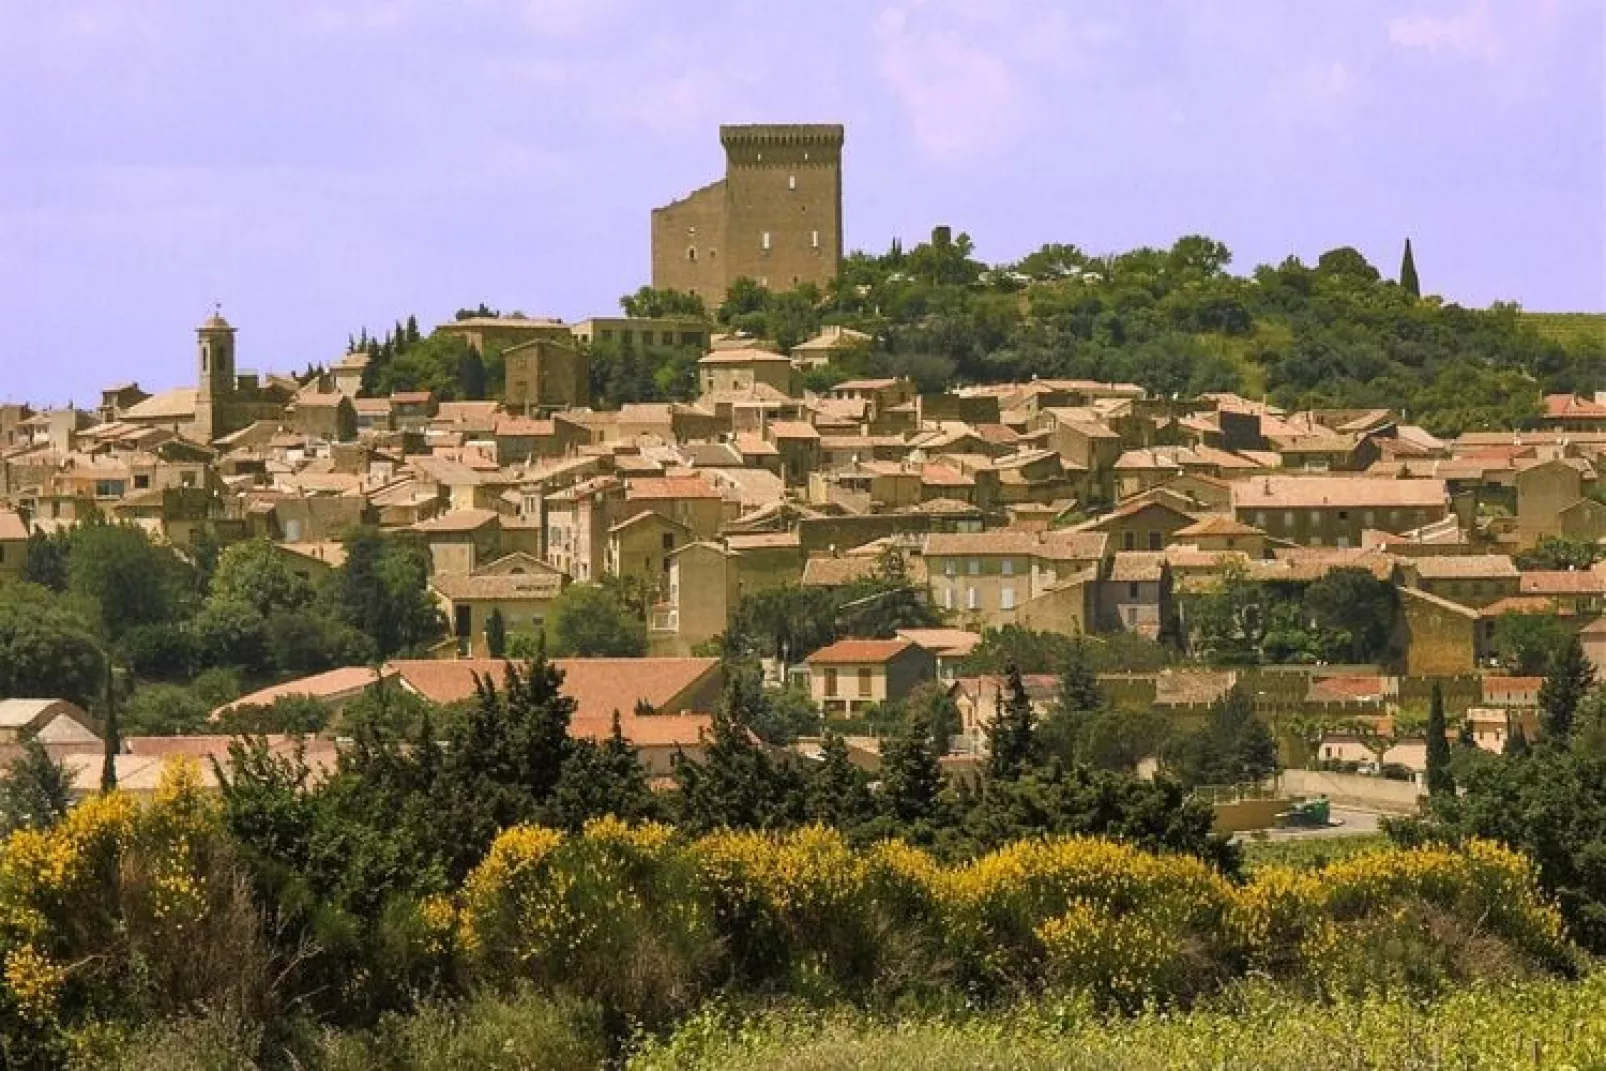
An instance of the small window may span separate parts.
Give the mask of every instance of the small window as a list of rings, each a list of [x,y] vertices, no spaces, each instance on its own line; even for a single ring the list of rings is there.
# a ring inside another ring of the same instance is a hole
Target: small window
[[[967,560],[967,574],[974,576],[979,575],[981,570],[980,568],[981,564],[980,560],[976,558],[971,558]]]
[[[687,260],[693,262],[697,261],[697,251],[695,247],[689,247],[687,250]]]
[[[1294,511],[1285,511],[1284,516],[1284,525],[1285,529],[1292,529],[1296,524]]]
[[[1161,550],[1163,543],[1163,533],[1158,531],[1152,531],[1148,533],[1148,549],[1152,552]]]
[[[1015,571],[1015,563],[1013,559],[1009,558],[1004,558],[1001,563],[1001,573],[1005,576],[1013,576]]]
[[[956,559],[950,558],[944,559],[943,570],[945,575],[951,577],[956,575],[956,571],[957,563]]]
[[[1132,551],[1136,549],[1136,536],[1134,532],[1128,531],[1123,533],[1122,540],[1122,549],[1125,551]]]
[[[1137,582],[1130,582],[1128,585],[1128,597],[1132,600],[1137,600],[1140,596],[1140,584]]]
[[[950,610],[954,609],[954,591],[952,587],[943,588],[943,609]]]
[[[1005,586],[1001,590],[1001,609],[1006,610],[1013,610],[1016,606],[1016,592],[1014,588]]]
[[[867,667],[860,667],[857,672],[858,682],[858,695],[865,698],[872,696],[872,670]]]
[[[764,230],[761,234],[761,249],[765,251],[770,251],[772,243],[771,237],[771,232]]]
[[[820,247],[819,230],[811,230],[811,248],[818,250]]]
[[[824,672],[824,695],[832,697],[838,695],[838,671],[834,668],[827,668]]]
[[[979,609],[980,602],[978,589],[974,587],[967,588],[967,608],[971,610]]]
[[[797,187],[796,175],[794,174],[788,176],[788,189],[795,191]]]
[[[675,545],[675,537],[673,533],[662,533],[661,542],[663,550],[673,550]]]

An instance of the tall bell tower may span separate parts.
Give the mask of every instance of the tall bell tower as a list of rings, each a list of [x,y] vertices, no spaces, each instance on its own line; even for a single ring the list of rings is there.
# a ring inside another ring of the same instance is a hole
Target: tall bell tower
[[[221,432],[221,417],[234,400],[237,382],[235,367],[235,329],[222,317],[219,308],[197,328],[198,346],[198,376],[195,406],[196,429],[208,442]]]

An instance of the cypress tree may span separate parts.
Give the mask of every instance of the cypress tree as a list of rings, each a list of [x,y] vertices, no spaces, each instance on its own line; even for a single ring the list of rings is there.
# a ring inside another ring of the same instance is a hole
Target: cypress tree
[[[494,608],[487,619],[485,628],[487,649],[489,656],[493,658],[501,658],[505,656],[507,639],[506,622],[499,608]]]
[[[872,817],[874,802],[870,794],[866,774],[852,764],[845,741],[840,734],[828,730],[822,739],[820,765],[810,774],[806,798],[807,818],[847,832]]]
[[[897,732],[887,743],[883,752],[881,768],[881,799],[884,812],[895,821],[905,826],[934,820],[937,816],[943,779],[940,764],[931,736],[931,726],[924,716],[912,711]]]
[[[1448,796],[1455,794],[1455,783],[1450,767],[1450,748],[1448,740],[1442,686],[1436,681],[1433,685],[1426,734],[1426,772],[1428,793],[1433,796]]]
[[[992,723],[988,728],[989,748],[988,774],[992,778],[1008,780],[1019,777],[1030,764],[1034,756],[1036,741],[1036,718],[1018,668],[1012,662],[1007,669],[1005,686],[999,694]]]
[[[1420,286],[1417,272],[1414,262],[1414,258],[1411,240],[1407,237],[1405,245],[1399,277],[1399,286],[1413,298],[1420,298]]]
[[[1510,723],[1510,727],[1502,754],[1508,757],[1519,757],[1528,755],[1530,751],[1530,746],[1525,732],[1519,720],[1512,719]]]
[[[1564,748],[1570,740],[1578,706],[1595,681],[1594,670],[1584,653],[1579,638],[1574,634],[1557,655],[1539,691],[1540,722],[1543,739]]]

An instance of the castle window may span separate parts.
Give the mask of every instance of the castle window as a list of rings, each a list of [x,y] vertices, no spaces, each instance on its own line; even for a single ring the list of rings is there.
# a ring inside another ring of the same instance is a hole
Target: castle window
[[[819,230],[811,230],[811,247],[817,250],[820,248]]]
[[[771,249],[771,232],[764,230],[761,234],[761,249],[767,251]]]
[[[687,251],[687,257],[688,261],[695,262],[697,259],[697,251],[695,247],[689,247]]]
[[[797,186],[795,174],[788,176],[788,189],[796,191]]]

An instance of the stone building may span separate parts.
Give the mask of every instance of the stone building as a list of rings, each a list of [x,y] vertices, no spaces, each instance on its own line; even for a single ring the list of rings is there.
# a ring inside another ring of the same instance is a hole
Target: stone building
[[[836,276],[842,255],[841,159],[844,131],[840,124],[721,126],[720,135],[727,161],[725,177],[652,212],[652,286],[697,294],[712,307],[722,300],[732,281],[746,276],[775,291],[787,290],[809,281],[822,287]]]
[[[144,399],[123,411],[118,418],[127,423],[164,428],[206,443],[260,420],[280,421],[293,396],[295,384],[271,378],[265,384],[253,373],[237,373],[235,363],[235,329],[216,311],[197,330],[198,381],[194,388],[176,388]]]

